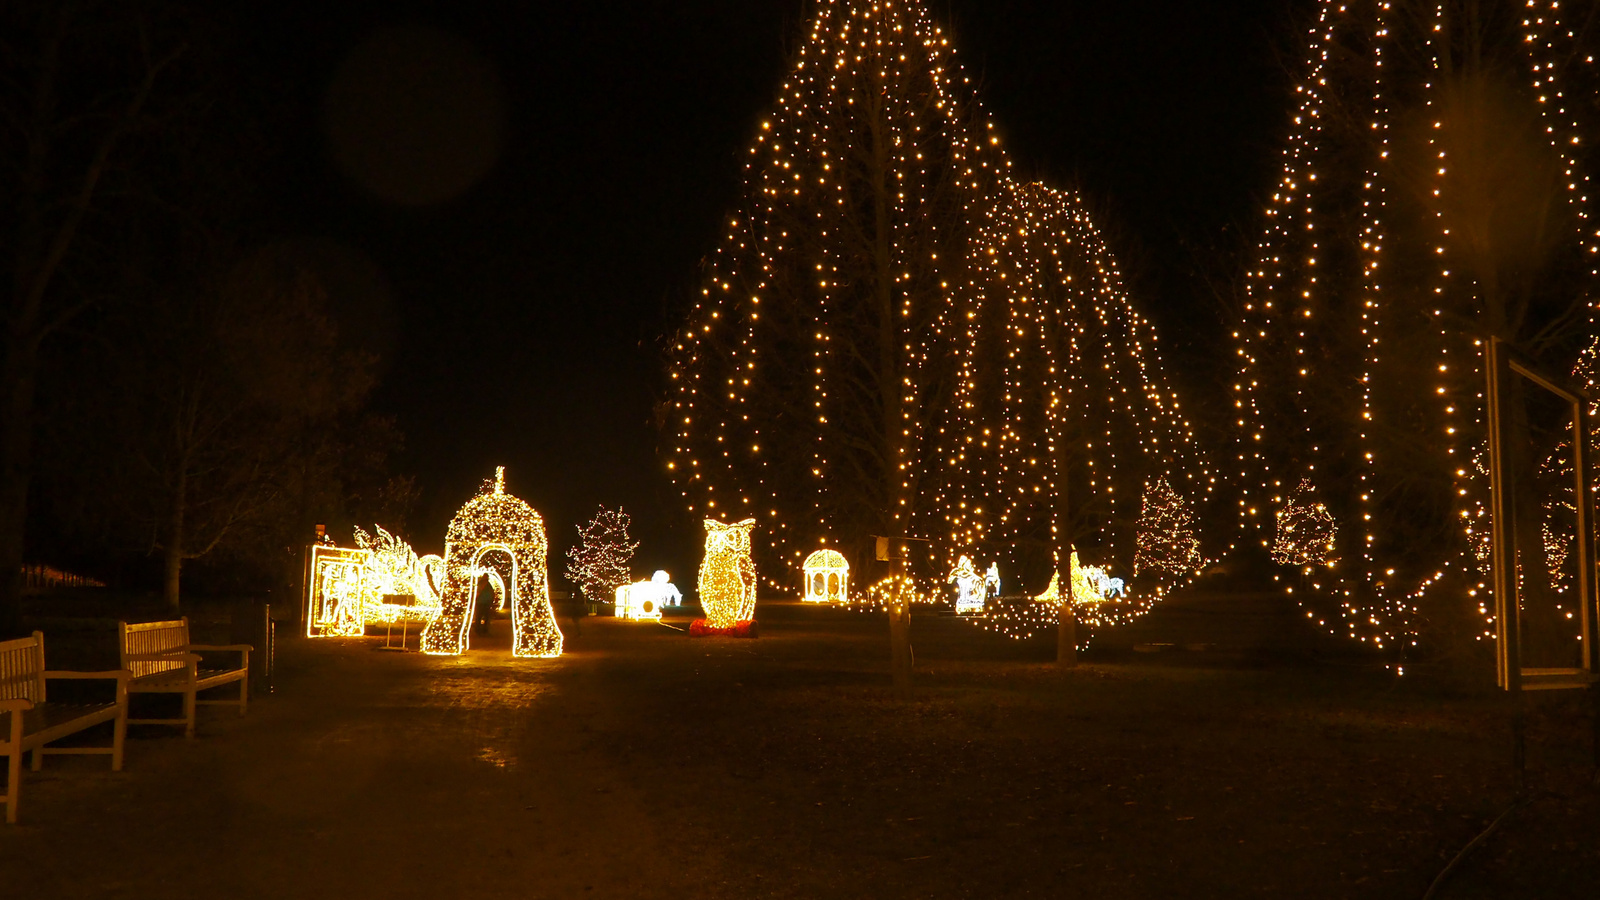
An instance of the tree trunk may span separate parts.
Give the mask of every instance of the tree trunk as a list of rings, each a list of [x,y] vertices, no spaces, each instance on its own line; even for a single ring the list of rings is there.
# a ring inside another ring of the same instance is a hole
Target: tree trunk
[[[22,568],[24,560],[24,541],[30,476],[37,361],[33,345],[26,335],[8,334],[4,371],[0,375],[4,421],[0,423],[0,639],[21,635]]]
[[[1064,668],[1076,667],[1076,626],[1075,605],[1072,594],[1070,577],[1072,570],[1069,552],[1066,568],[1067,575],[1064,580],[1067,586],[1059,608],[1057,655],[1057,666]]]
[[[1075,599],[1073,592],[1073,545],[1069,499],[1069,455],[1065,451],[1065,436],[1057,433],[1054,438],[1054,459],[1058,482],[1053,511],[1055,522],[1054,534],[1057,544],[1058,618],[1057,665],[1061,668],[1071,668],[1077,665]]]
[[[1057,647],[1057,666],[1064,668],[1075,667],[1077,663],[1076,652],[1076,628],[1075,601],[1072,590],[1072,552],[1070,542],[1063,557],[1064,566],[1058,563],[1058,584],[1065,586],[1058,592],[1059,600],[1058,638]]]
[[[906,699],[911,695],[913,669],[909,638],[911,611],[910,595],[901,594],[890,604],[889,613],[891,648],[892,676],[896,694]]]
[[[169,514],[168,531],[164,547],[164,582],[163,589],[164,599],[170,611],[175,614],[179,611],[181,573],[184,557],[186,494],[187,481],[186,471],[180,468],[171,508]]]

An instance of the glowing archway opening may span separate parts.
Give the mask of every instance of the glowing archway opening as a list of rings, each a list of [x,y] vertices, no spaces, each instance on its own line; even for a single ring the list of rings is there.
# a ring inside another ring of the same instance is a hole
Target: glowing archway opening
[[[422,637],[422,652],[435,655],[458,655],[470,646],[470,631],[480,558],[487,552],[500,549],[512,558],[512,580],[509,586],[514,657],[556,657],[562,654],[563,640],[550,603],[547,575],[547,539],[541,516],[524,502],[504,491],[504,467],[498,467],[493,487],[468,501],[453,518],[447,532],[445,551],[445,579],[441,614],[431,622]]]
[[[477,554],[473,563],[475,574],[473,604],[477,602],[477,576],[487,575],[495,600],[494,609],[498,611],[508,611],[515,583],[517,566],[516,558],[510,548],[504,545],[485,545]],[[491,554],[497,554],[486,562],[484,558]]]

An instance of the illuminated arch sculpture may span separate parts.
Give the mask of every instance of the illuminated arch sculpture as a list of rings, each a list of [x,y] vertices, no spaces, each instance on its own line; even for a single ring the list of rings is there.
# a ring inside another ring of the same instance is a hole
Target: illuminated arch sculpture
[[[498,467],[493,487],[468,501],[453,518],[447,531],[444,563],[445,579],[441,611],[422,634],[423,652],[436,655],[457,655],[467,649],[481,558],[487,553],[500,549],[511,557],[510,600],[514,657],[556,657],[562,654],[563,640],[550,603],[547,576],[547,539],[541,516],[526,503],[504,491],[504,467]]]
[[[804,561],[805,590],[803,600],[807,602],[824,602],[843,603],[848,601],[848,588],[849,566],[842,554],[833,549],[820,549],[810,554]]]

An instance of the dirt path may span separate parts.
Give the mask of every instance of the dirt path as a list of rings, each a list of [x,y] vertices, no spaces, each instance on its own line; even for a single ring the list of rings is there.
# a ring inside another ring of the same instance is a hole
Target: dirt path
[[[125,773],[106,772],[103,758],[52,757],[43,776],[26,779],[21,825],[0,832],[0,895],[23,897],[684,897],[1418,897],[1445,860],[1510,800],[1503,719],[1492,695],[1463,695],[1349,670],[1243,668],[1220,661],[1096,663],[1064,675],[1043,662],[1049,653],[944,620],[915,623],[918,699],[902,704],[889,695],[883,623],[851,612],[776,610],[759,641],[694,640],[662,626],[589,619],[559,661],[512,660],[502,645],[447,659],[377,652],[367,641],[285,641],[275,690],[244,717],[202,708],[201,736],[191,743],[158,728],[134,730]],[[1444,897],[1592,897],[1600,878],[1600,800],[1589,784],[1587,718],[1567,699],[1540,697],[1530,729],[1538,800],[1483,850]]]
[[[254,704],[245,719],[202,707],[201,737],[191,743],[149,727],[133,728],[125,773],[104,772],[102,758],[52,757],[42,775],[25,779],[22,824],[0,835],[0,868],[6,896],[38,898],[196,896],[264,897],[681,897],[699,892],[698,879],[674,859],[629,784],[589,743],[593,722],[609,714],[587,675],[597,662],[581,648],[558,661],[512,660],[503,648],[478,649],[457,660],[375,652],[364,641],[284,642],[275,694]]]

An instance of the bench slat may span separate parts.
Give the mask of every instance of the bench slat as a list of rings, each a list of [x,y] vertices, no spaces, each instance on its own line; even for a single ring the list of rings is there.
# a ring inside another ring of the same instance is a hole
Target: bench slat
[[[239,706],[241,716],[246,711],[248,703],[248,658],[252,648],[247,645],[195,645],[191,643],[187,618],[177,620],[137,624],[119,623],[120,649],[123,667],[131,676],[128,686],[129,693],[178,693],[184,696],[184,718],[180,720],[138,719],[133,722],[184,724],[187,737],[194,736],[197,692],[235,682],[240,685],[238,701],[207,701],[211,703],[230,703]],[[194,650],[232,651],[240,653],[239,666],[235,668],[200,668],[201,658]]]
[[[47,671],[42,632],[35,631],[31,637],[0,643],[0,699],[10,708],[0,714],[0,755],[7,757],[7,792],[3,797],[6,823],[16,823],[21,787],[21,756],[32,750],[32,770],[39,771],[46,753],[102,753],[111,755],[113,770],[121,771],[127,719],[126,671],[96,672]],[[47,702],[45,693],[46,677],[66,679],[112,679],[116,684],[116,702],[83,704]],[[104,722],[114,722],[112,741],[109,747],[50,748],[49,743]]]

